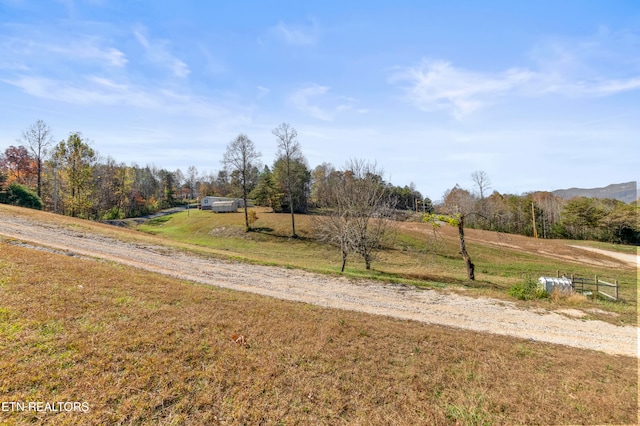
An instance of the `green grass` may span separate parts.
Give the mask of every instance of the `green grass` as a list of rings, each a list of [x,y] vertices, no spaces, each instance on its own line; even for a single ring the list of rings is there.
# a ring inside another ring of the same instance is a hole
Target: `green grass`
[[[416,224],[417,229],[402,227],[396,234],[393,246],[382,251],[369,272],[364,267],[364,262],[356,256],[349,257],[344,276],[355,279],[371,279],[430,287],[459,286],[474,290],[472,294],[510,299],[508,290],[529,276],[555,275],[556,271],[590,277],[598,273],[600,277],[619,280],[622,303],[609,303],[598,301],[571,302],[571,306],[589,308],[596,304],[602,309],[614,312],[620,316],[599,318],[611,322],[628,324],[637,322],[637,279],[635,270],[607,268],[552,258],[535,253],[487,244],[473,239],[473,230],[466,238],[468,250],[476,267],[476,282],[467,281],[463,260],[460,258],[457,230],[443,227],[434,234],[428,225]],[[296,215],[296,229],[300,238],[290,239],[290,215],[259,211],[253,232],[244,232],[243,212],[218,214],[207,211],[191,211],[164,217],[139,226],[139,230],[172,240],[214,250],[219,254],[243,261],[297,268],[320,273],[339,274],[341,262],[337,248],[315,242],[312,237],[311,217],[307,215]],[[523,302],[549,308],[565,304],[563,299]],[[608,249],[621,247],[597,242],[598,247]],[[584,241],[576,242],[571,241],[566,244],[584,244]],[[629,251],[635,248],[624,248]]]

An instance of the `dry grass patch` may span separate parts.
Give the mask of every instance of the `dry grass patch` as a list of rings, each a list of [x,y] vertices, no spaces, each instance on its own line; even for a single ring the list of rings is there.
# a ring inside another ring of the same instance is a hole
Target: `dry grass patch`
[[[51,254],[0,243],[0,401],[85,401],[91,406],[88,413],[0,413],[0,421],[12,424],[520,424],[634,424],[638,417],[638,360],[570,348],[307,305],[192,284],[112,264]]]

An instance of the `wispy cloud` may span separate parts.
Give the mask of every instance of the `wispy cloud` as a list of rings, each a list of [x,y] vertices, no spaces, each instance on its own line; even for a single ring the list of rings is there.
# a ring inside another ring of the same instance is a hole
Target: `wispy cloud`
[[[270,89],[263,86],[257,86],[258,92],[257,98],[259,99],[263,98],[269,94],[270,90]]]
[[[52,42],[37,32],[28,32],[0,38],[0,47],[5,54],[1,56],[5,59],[0,59],[0,64],[11,59],[14,63],[19,61],[35,63],[45,62],[50,66],[54,63],[90,63],[95,66],[124,67],[128,61],[124,52],[114,47],[100,37],[76,34],[71,37],[65,37]]]
[[[312,21],[311,25],[298,25],[286,24],[281,21],[278,24],[270,28],[270,33],[280,40],[292,46],[315,46],[319,37],[319,28],[315,21]]]
[[[128,61],[125,54],[121,51],[115,48],[101,46],[99,41],[95,39],[87,39],[80,42],[75,42],[70,45],[43,45],[42,47],[53,53],[64,55],[66,57],[73,57],[79,60],[97,60],[109,66],[118,67],[124,67]]]
[[[197,45],[200,52],[205,62],[204,69],[207,72],[212,75],[218,75],[224,73],[226,70],[226,68],[222,62],[212,54],[209,48],[202,43],[198,43]]]
[[[149,39],[146,34],[146,28],[140,25],[133,28],[133,33],[140,45],[145,48],[146,54],[150,61],[164,67],[170,69],[173,74],[178,77],[183,78],[187,77],[190,73],[190,69],[186,63],[179,59],[170,52],[169,42],[164,40]]]
[[[108,105],[122,104],[143,107],[152,107],[155,101],[153,97],[141,90],[134,89],[130,86],[112,81],[102,77],[90,76],[86,77],[82,80],[66,81],[61,81],[50,78],[34,76],[24,76],[13,79],[5,79],[1,81],[19,88],[31,96],[79,105],[93,105],[97,104]]]
[[[172,114],[205,117],[209,118],[214,117],[228,116],[234,114],[242,116],[246,113],[235,107],[226,107],[221,104],[216,104],[205,98],[165,88],[147,88],[126,82],[121,82],[95,75],[87,75],[80,79],[64,81],[44,77],[24,76],[12,79],[1,79],[1,81],[19,88],[31,96],[77,105],[96,106],[113,106],[134,107]]]
[[[296,108],[314,118],[325,121],[333,121],[338,114],[351,108],[350,104],[353,100],[346,98],[329,95],[329,87],[315,84],[311,84],[297,90],[289,96],[288,101]],[[345,100],[349,103],[344,103]]]
[[[531,67],[513,68],[496,72],[484,72],[457,67],[444,60],[424,60],[416,66],[395,68],[388,79],[390,83],[399,85],[404,91],[407,99],[420,109],[426,111],[444,110],[458,119],[507,97],[538,97],[548,95],[572,97],[603,97],[640,89],[640,62],[636,58],[640,44],[640,38],[631,33],[610,33],[601,29],[595,36],[580,40],[567,40],[549,39],[539,43],[530,51],[529,58],[535,65]]]
[[[527,70],[513,69],[493,75],[465,70],[453,67],[450,63],[443,61],[429,61],[425,60],[418,66],[397,70],[390,78],[391,83],[406,83],[405,88],[407,96],[417,107],[425,111],[446,110],[458,118],[470,113],[487,104],[497,97],[513,91],[535,78],[535,74]]]
[[[602,26],[592,35],[581,37],[553,36],[543,37],[535,43],[526,56],[542,73],[560,75],[576,79],[589,80],[605,75],[612,75],[612,77],[621,72],[640,71],[640,33],[628,29],[615,31]]]

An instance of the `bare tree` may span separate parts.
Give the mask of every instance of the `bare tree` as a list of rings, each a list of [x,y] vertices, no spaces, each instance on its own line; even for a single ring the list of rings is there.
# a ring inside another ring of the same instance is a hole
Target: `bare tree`
[[[477,170],[472,173],[471,176],[474,182],[478,189],[481,201],[485,199],[484,195],[491,187],[491,182],[487,173],[481,170]]]
[[[376,255],[383,246],[386,238],[392,234],[393,222],[389,220],[393,213],[391,200],[386,192],[382,178],[382,170],[377,168],[375,164],[371,164],[361,160],[351,160],[330,188],[330,196],[332,201],[329,214],[314,220],[313,227],[317,239],[340,247],[342,258],[342,272],[345,267],[347,258],[350,253],[355,253],[362,256],[368,271],[371,267],[371,262],[375,259]]]
[[[478,205],[476,209],[478,213],[477,217],[472,219],[472,225],[477,227],[478,222],[482,222],[482,218],[488,217],[487,208],[487,204],[485,199],[485,195],[491,187],[491,182],[486,172],[481,170],[477,170],[472,173],[471,176],[475,184],[478,189],[480,199]]]
[[[198,178],[198,172],[196,166],[190,165],[187,170],[187,179],[186,183],[190,191],[189,196],[190,199],[195,199],[197,190],[196,185]]]
[[[252,188],[249,187],[252,170],[257,167],[256,162],[260,158],[261,154],[257,152],[253,143],[246,134],[240,134],[232,141],[228,145],[222,161],[225,167],[231,169],[231,173],[236,172],[238,176],[238,180],[242,191],[242,197],[244,202],[245,228],[247,232],[251,230],[248,217],[247,196]]]
[[[42,120],[37,120],[35,123],[22,132],[22,137],[28,144],[37,161],[37,195],[41,197],[42,167],[42,160],[46,153],[46,149],[53,141],[52,132],[48,125]]]
[[[292,237],[296,238],[293,196],[293,183],[294,177],[292,173],[292,166],[295,161],[303,161],[303,157],[300,144],[297,139],[297,130],[285,122],[271,132],[276,136],[278,144],[278,154],[284,163],[285,169],[285,182],[291,216]]]

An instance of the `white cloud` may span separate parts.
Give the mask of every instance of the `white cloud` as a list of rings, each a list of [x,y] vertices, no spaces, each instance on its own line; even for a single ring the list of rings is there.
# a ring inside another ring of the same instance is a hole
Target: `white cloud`
[[[258,92],[258,99],[260,99],[268,95],[270,91],[270,89],[262,86],[257,86]]]
[[[404,83],[404,88],[407,98],[420,109],[426,111],[446,110],[458,120],[479,109],[496,102],[501,98],[509,96],[538,97],[552,94],[573,97],[601,97],[614,95],[623,92],[640,89],[640,74],[626,79],[606,79],[602,78],[580,79],[571,79],[571,76],[555,73],[513,68],[502,72],[484,73],[457,68],[444,61],[423,61],[419,66],[398,69],[388,80],[392,83]]]
[[[65,46],[61,45],[52,45],[42,46],[50,51],[57,54],[61,54],[67,57],[74,58],[78,60],[88,60],[95,59],[110,66],[117,67],[124,67],[128,61],[125,54],[116,48],[111,47],[105,48],[98,45],[100,41],[89,39],[80,42]]]
[[[0,47],[5,53],[5,58],[11,58],[14,62],[19,59],[25,62],[60,61],[60,59],[78,63],[92,63],[92,65],[105,66],[120,68],[125,67],[128,61],[125,54],[115,47],[105,46],[107,43],[101,37],[76,35],[72,38],[63,38],[54,43],[41,37],[38,33],[33,33],[26,36],[22,35],[18,36],[0,38]]]
[[[392,83],[402,85],[408,99],[420,109],[427,111],[444,110],[458,119],[507,97],[538,97],[550,95],[572,97],[603,97],[640,89],[640,34],[629,30],[613,31],[601,26],[595,34],[584,37],[572,37],[548,36],[537,42],[525,56],[529,62],[529,67],[513,67],[503,71],[485,72],[457,67],[444,60],[424,60],[416,66],[396,68],[388,80]]]
[[[45,77],[23,76],[15,79],[3,79],[4,82],[19,88],[28,94],[39,98],[55,100],[80,105],[93,105],[97,104],[108,105],[122,104],[143,107],[152,107],[155,100],[143,91],[132,88],[124,84],[119,84],[105,78],[92,76],[87,77],[83,80],[75,80],[71,82],[59,81]]]
[[[424,60],[418,67],[411,67],[402,69],[393,74],[390,79],[391,83],[400,82],[407,82],[406,92],[409,99],[419,108],[426,111],[441,110],[446,110],[452,113],[456,118],[460,118],[490,103],[497,97],[516,90],[535,78],[535,74],[527,70],[517,69],[511,69],[501,73],[491,74],[469,71],[453,67],[450,63],[443,61],[428,61]]]
[[[640,71],[640,59],[638,54],[640,49],[640,33],[628,30],[612,31],[605,27],[600,27],[596,33],[585,37],[547,36],[538,41],[528,53],[527,56],[543,74],[561,75],[572,80],[590,80],[600,78],[604,75],[608,75],[612,78],[620,77],[619,73],[636,72]]]
[[[78,105],[100,106],[100,105],[142,108],[171,114],[203,117],[229,117],[237,114],[235,121],[243,121],[246,112],[240,108],[215,104],[207,99],[164,88],[146,88],[123,82],[118,82],[101,76],[89,75],[72,81],[61,81],[43,77],[24,76],[12,79],[2,79],[1,81],[19,88],[28,94],[35,97]]]
[[[325,121],[333,121],[338,114],[346,110],[350,110],[352,106],[339,102],[346,99],[328,95],[329,87],[315,84],[311,84],[296,91],[287,98],[291,104],[301,111],[314,118]]]
[[[599,84],[594,85],[593,90],[594,94],[601,95],[605,96],[627,91],[633,90],[640,89],[640,76],[635,78],[624,80],[611,80],[602,82]]]
[[[141,26],[136,26],[132,32],[142,47],[144,46],[148,59],[152,62],[169,69],[176,77],[185,78],[190,74],[190,70],[187,64],[172,54],[169,49],[169,43],[164,40],[151,40],[145,35],[146,29]]]
[[[148,42],[147,37],[142,33],[146,30],[142,27],[138,26],[133,31],[133,33],[137,40],[144,48],[148,48],[150,47],[150,43]]]
[[[270,28],[270,32],[276,36],[279,39],[290,45],[297,46],[312,46],[316,45],[319,35],[319,31],[316,23],[313,21],[311,26],[288,25],[280,21],[278,24]]]

